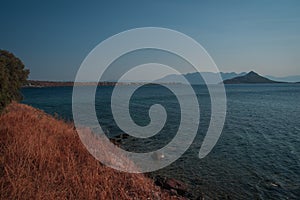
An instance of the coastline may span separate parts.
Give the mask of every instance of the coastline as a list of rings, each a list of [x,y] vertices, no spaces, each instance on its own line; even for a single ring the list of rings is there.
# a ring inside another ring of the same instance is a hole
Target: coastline
[[[107,81],[101,82],[82,82],[62,81],[45,81],[29,80],[26,85],[23,86],[23,88],[34,88],[53,87],[64,87],[83,86],[124,86],[133,85],[156,84],[160,84],[159,82],[155,83],[141,82],[111,82]],[[180,84],[181,86],[181,83],[171,82],[169,83],[163,83],[166,84]]]
[[[153,180],[142,174],[130,174],[117,171],[103,165],[91,156],[82,144],[76,131],[73,124],[56,119],[42,111],[26,105],[12,102],[0,116],[0,120],[1,124],[0,128],[1,140],[0,162],[1,186],[0,198],[24,199],[41,198],[46,199],[61,198],[94,199],[111,199],[115,198],[120,199],[186,199],[163,189],[155,185]]]

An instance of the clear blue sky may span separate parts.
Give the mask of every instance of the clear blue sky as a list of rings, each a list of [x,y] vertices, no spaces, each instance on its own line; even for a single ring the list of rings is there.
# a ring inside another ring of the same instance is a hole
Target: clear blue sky
[[[1,21],[0,32],[0,48],[11,51],[20,58],[31,71],[30,79],[47,80],[73,80],[82,61],[85,57],[97,44],[110,36],[125,30],[138,27],[155,26],[175,29],[192,37],[205,47],[221,70],[226,72],[233,71],[238,72],[254,70],[265,75],[283,76],[300,74],[300,0],[253,0],[249,1],[231,0],[184,1],[180,0],[158,1],[151,0],[145,1],[141,0],[107,1],[61,1],[54,0],[50,1],[1,1],[0,12]]]

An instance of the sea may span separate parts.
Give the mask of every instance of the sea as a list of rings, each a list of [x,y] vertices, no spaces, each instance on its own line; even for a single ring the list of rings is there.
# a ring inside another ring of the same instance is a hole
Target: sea
[[[182,181],[188,185],[192,198],[221,199],[300,199],[300,84],[239,84],[235,85],[226,85],[227,106],[226,119],[222,133],[217,143],[211,152],[201,160],[198,156],[201,145],[208,129],[211,116],[211,104],[210,95],[205,85],[193,85],[199,103],[200,113],[200,122],[197,135],[188,150],[175,162],[164,168],[148,174],[153,177],[158,175],[177,179]],[[145,126],[150,123],[149,108],[155,104],[160,104],[165,108],[167,115],[166,123],[157,136],[143,139],[131,137],[122,140],[121,147],[128,151],[141,152],[154,150],[163,147],[176,135],[181,117],[179,100],[169,89],[163,86],[154,84],[147,84],[138,88],[130,99],[130,115],[135,123],[140,126]],[[72,108],[72,87],[45,87],[41,88],[22,88],[24,99],[22,103],[27,104],[67,121],[73,121]],[[114,121],[111,109],[111,96],[114,86],[102,86],[97,88],[95,99],[95,108],[99,123],[107,136],[112,138],[123,132]],[[122,91],[130,90],[131,85],[122,85]],[[183,86],[178,85],[178,90]],[[85,86],[87,91],[90,86]],[[190,98],[187,94],[184,98]]]

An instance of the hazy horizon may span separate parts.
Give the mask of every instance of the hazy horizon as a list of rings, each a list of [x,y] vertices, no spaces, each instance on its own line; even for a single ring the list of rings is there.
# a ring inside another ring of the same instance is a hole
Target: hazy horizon
[[[138,77],[134,77],[135,74],[130,74],[129,78],[125,79],[124,78],[118,81],[118,82],[147,82],[151,80],[153,80],[153,76],[151,79],[144,78],[146,79],[139,79]],[[267,78],[273,77],[274,78],[284,78],[299,77],[299,82],[300,80],[300,75],[281,76],[274,76],[267,74],[258,74]],[[34,81],[41,81],[66,82],[72,82],[75,80],[59,80],[51,79],[53,80],[45,79],[33,79],[29,78],[29,80]],[[222,73],[235,73],[238,75],[244,73],[248,73],[254,70],[249,70],[251,71],[235,72],[219,72]],[[166,77],[170,75],[180,75],[177,73],[173,73],[175,74],[167,74],[161,77],[156,77],[155,80],[161,79]],[[215,72],[211,72],[204,71],[200,73],[213,73]],[[116,81],[118,80],[107,80],[105,81],[112,82]],[[90,82],[88,81],[83,80],[79,82]],[[298,78],[297,81],[289,81],[292,82],[298,82]],[[184,75],[186,75],[185,73]]]

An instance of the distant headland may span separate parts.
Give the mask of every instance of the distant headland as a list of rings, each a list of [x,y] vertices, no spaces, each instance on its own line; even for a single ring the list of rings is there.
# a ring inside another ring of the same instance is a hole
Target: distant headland
[[[59,87],[65,87],[74,86],[74,82],[70,81],[44,81],[32,80],[28,80],[26,84],[23,87]],[[80,86],[91,86],[95,85],[104,86],[110,86],[116,85],[116,82],[98,82],[100,83],[92,82],[77,82],[79,83],[75,83],[75,85]]]
[[[63,81],[44,81],[32,80],[28,80],[26,84],[22,87],[28,88],[29,87],[33,88],[48,87],[63,87],[82,86],[96,86],[94,85],[102,86],[106,86],[125,85],[142,85],[146,83],[144,82],[111,82],[107,81],[103,82],[81,82]],[[174,83],[170,83],[168,84],[172,84]],[[149,84],[151,84],[150,82]]]
[[[283,82],[275,81],[271,80],[260,75],[253,71],[252,71],[247,74],[242,76],[234,77],[236,78],[228,79],[223,81],[224,84],[266,84],[266,83],[270,84],[275,83],[286,83],[288,82]]]

